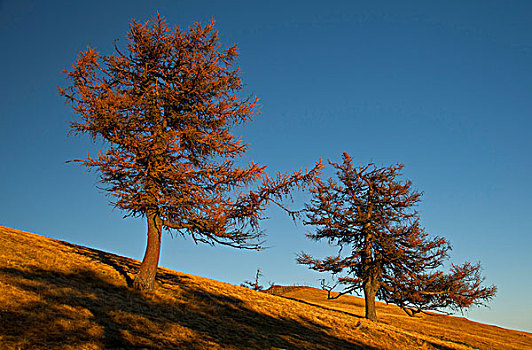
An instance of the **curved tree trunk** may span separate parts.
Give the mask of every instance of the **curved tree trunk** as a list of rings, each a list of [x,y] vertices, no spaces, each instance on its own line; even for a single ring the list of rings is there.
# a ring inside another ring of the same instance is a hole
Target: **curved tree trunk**
[[[145,254],[138,273],[133,282],[133,287],[138,290],[151,291],[154,289],[156,275],[160,253],[162,226],[162,219],[154,212],[147,213],[148,232],[147,245]]]
[[[377,320],[376,310],[375,305],[375,298],[377,290],[373,282],[367,282],[364,284],[365,308],[365,318],[372,320]]]

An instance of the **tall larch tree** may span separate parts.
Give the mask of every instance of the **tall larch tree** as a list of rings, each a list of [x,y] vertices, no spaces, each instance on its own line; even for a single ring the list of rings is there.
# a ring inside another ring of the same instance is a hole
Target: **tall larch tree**
[[[101,55],[90,47],[81,53],[70,71],[65,71],[71,84],[59,90],[78,116],[70,125],[75,134],[88,134],[95,140],[103,140],[105,147],[95,155],[88,155],[86,159],[77,159],[77,163],[98,171],[105,189],[113,198],[114,205],[124,211],[126,216],[145,217],[147,221],[147,247],[140,269],[133,282],[133,287],[142,290],[153,290],[160,252],[162,230],[174,230],[183,235],[190,235],[195,242],[217,243],[240,248],[257,249],[261,247],[259,221],[267,205],[285,200],[294,188],[304,186],[320,171],[321,163],[309,171],[301,171],[269,177],[264,167],[252,162],[246,166],[236,166],[236,159],[247,151],[247,145],[233,135],[232,128],[245,123],[258,113],[257,97],[242,98],[239,94],[243,87],[236,61],[238,54],[236,45],[223,49],[213,22],[203,26],[197,23],[184,30],[179,27],[170,28],[162,17],[158,15],[154,20],[141,23],[134,20],[130,23],[127,45],[120,48],[115,42],[115,51],[109,55]]]
[[[484,279],[480,273],[480,264],[452,265],[448,273],[438,270],[448,257],[450,246],[444,238],[438,237],[430,238],[420,224],[420,218],[414,207],[420,200],[421,194],[413,190],[411,181],[399,181],[402,164],[379,168],[374,165],[354,166],[351,156],[344,152],[342,164],[330,163],[336,170],[338,182],[330,178],[326,182],[318,178],[311,189],[312,199],[305,209],[306,217],[305,223],[316,228],[307,236],[314,240],[325,240],[340,248],[338,255],[317,259],[305,253],[298,254],[298,262],[318,271],[333,273],[345,287],[343,294],[362,290],[365,298],[365,318],[376,320],[375,298],[398,305],[410,315],[426,310],[464,309],[474,305],[483,305],[496,295],[496,286],[486,287],[482,285]]]

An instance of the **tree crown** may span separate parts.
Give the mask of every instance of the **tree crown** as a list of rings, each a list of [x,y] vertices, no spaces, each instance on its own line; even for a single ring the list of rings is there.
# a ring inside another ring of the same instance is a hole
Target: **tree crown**
[[[70,71],[65,71],[72,85],[60,91],[80,118],[71,124],[72,131],[105,140],[108,147],[94,156],[76,160],[80,164],[99,171],[106,190],[114,197],[114,205],[125,211],[127,216],[144,216],[151,211],[162,219],[165,228],[191,234],[196,241],[257,248],[258,244],[246,245],[248,241],[260,236],[258,221],[268,202],[284,199],[294,187],[304,185],[319,171],[320,165],[308,172],[301,171],[270,178],[265,171],[265,167],[252,162],[246,166],[238,166],[234,160],[246,151],[247,145],[232,134],[232,127],[246,122],[258,113],[257,97],[240,98],[239,94],[243,87],[236,61],[239,54],[235,45],[223,50],[213,21],[204,26],[197,23],[184,30],[179,27],[170,28],[159,14],[155,20],[142,23],[133,20],[130,26],[126,48],[120,48],[115,43],[115,53],[103,56],[90,47],[81,53]],[[245,189],[259,182],[254,191]]]
[[[336,170],[339,183],[331,178],[326,181],[318,179],[311,190],[313,196],[305,211],[307,218],[305,224],[316,227],[307,237],[316,240],[325,240],[340,247],[339,255],[318,259],[304,253],[299,254],[298,262],[320,272],[347,273],[337,279],[348,286],[344,293],[369,288],[375,290],[376,296],[385,301],[395,303],[401,306],[419,309],[435,309],[447,307],[465,308],[475,304],[481,304],[495,295],[496,287],[481,287],[480,264],[452,265],[451,272],[447,274],[437,270],[448,257],[451,245],[442,237],[430,238],[421,225],[418,212],[412,208],[420,202],[421,193],[412,190],[412,182],[399,180],[402,164],[379,168],[373,164],[354,166],[351,156],[344,152],[342,164],[330,163]],[[344,247],[349,251],[346,255],[343,251]]]

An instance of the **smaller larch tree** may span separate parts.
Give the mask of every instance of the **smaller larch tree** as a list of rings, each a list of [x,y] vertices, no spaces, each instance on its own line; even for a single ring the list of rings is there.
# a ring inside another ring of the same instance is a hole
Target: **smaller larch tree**
[[[103,56],[90,47],[81,53],[70,71],[65,71],[71,86],[59,89],[78,117],[70,126],[75,134],[85,134],[104,142],[105,147],[96,154],[75,161],[79,164],[98,171],[104,188],[114,199],[113,204],[125,212],[125,216],[144,217],[147,222],[147,247],[142,263],[132,285],[138,290],[153,290],[159,258],[162,232],[168,230],[191,236],[195,242],[227,245],[238,248],[259,249],[261,232],[259,222],[267,206],[289,197],[292,190],[308,183],[320,171],[321,163],[309,171],[297,171],[270,177],[264,167],[253,162],[240,167],[236,161],[249,147],[233,134],[232,129],[250,120],[259,112],[256,97],[246,98],[239,96],[244,85],[236,62],[238,55],[236,45],[223,49],[213,22],[203,26],[197,22],[188,28],[169,27],[160,15],[145,23],[131,21],[127,44],[121,47],[116,43],[114,53]]]
[[[264,275],[260,272],[260,268],[257,268],[255,279],[256,280],[252,281],[247,280],[242,283],[241,286],[244,287],[257,291],[261,291],[265,289],[264,286],[259,283],[259,279]]]
[[[313,240],[325,240],[340,247],[338,255],[317,259],[305,253],[298,254],[297,263],[308,265],[313,270],[333,273],[345,287],[343,294],[363,290],[365,301],[365,318],[376,320],[375,298],[398,305],[411,316],[424,310],[465,309],[475,305],[483,305],[495,296],[496,286],[482,286],[484,279],[480,273],[481,264],[452,265],[449,272],[445,273],[439,269],[448,257],[451,247],[443,237],[430,238],[420,224],[420,217],[413,207],[420,202],[421,193],[412,190],[412,182],[398,180],[403,164],[380,168],[372,164],[364,166],[354,166],[351,156],[344,152],[342,164],[328,162],[335,168],[339,183],[330,178],[326,181],[317,179],[312,189],[312,200],[305,208],[306,219],[305,224],[317,227],[315,231],[306,235]]]

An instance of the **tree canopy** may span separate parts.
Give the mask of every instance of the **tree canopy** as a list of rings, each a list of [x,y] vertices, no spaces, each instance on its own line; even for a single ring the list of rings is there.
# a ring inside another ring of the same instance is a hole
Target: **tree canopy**
[[[342,164],[330,163],[336,170],[338,182],[330,178],[326,182],[318,178],[311,189],[312,199],[305,209],[306,217],[305,223],[316,228],[307,236],[315,241],[324,240],[341,248],[338,255],[317,259],[305,253],[298,255],[298,262],[320,272],[330,272],[337,276],[339,281],[346,285],[345,293],[363,289],[366,305],[366,318],[376,319],[375,297],[387,302],[394,303],[401,307],[410,315],[423,310],[436,310],[446,308],[462,309],[483,304],[495,295],[496,287],[482,287],[483,278],[480,273],[480,264],[452,265],[448,273],[438,270],[449,256],[450,246],[446,239],[441,237],[430,237],[420,223],[419,213],[413,209],[420,201],[421,193],[413,191],[411,181],[399,181],[402,164],[379,168],[373,164],[355,166],[349,154],[344,153]]]
[[[215,243],[250,249],[260,248],[260,218],[267,205],[285,199],[293,189],[307,184],[321,169],[319,162],[311,171],[299,171],[270,177],[262,166],[253,162],[244,166],[238,165],[237,158],[246,152],[248,145],[232,134],[233,127],[243,124],[259,113],[257,96],[241,97],[243,86],[236,60],[238,56],[237,46],[222,48],[213,21],[203,27],[199,22],[186,29],[168,26],[163,18],[158,15],[153,21],[143,22],[131,21],[126,47],[121,47],[115,42],[114,54],[103,55],[89,47],[80,53],[78,59],[67,73],[71,85],[60,91],[79,118],[70,125],[74,133],[90,135],[94,139],[104,140],[106,147],[94,155],[88,155],[86,159],[77,159],[77,163],[98,171],[105,189],[113,198],[114,205],[124,211],[126,216],[146,216],[148,224],[148,241],[146,254],[133,286],[140,289],[152,289],[159,257],[161,233],[163,229],[174,230],[184,235],[191,235],[195,242]]]

